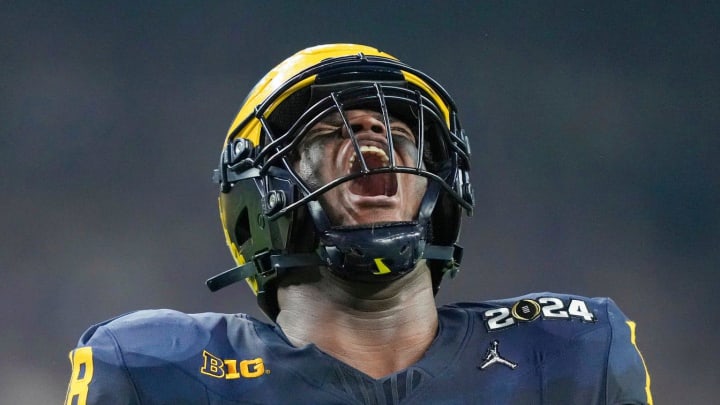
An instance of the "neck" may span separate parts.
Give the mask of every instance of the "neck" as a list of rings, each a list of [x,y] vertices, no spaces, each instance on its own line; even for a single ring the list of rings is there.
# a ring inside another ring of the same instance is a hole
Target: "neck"
[[[278,299],[281,310],[276,321],[293,345],[300,347],[312,343],[326,353],[374,378],[378,378],[406,368],[419,360],[433,341],[437,331],[438,321],[429,269],[422,264],[411,273],[380,288],[374,285],[361,285],[341,279],[326,271],[321,271],[321,276],[317,281],[283,285],[278,290]]]

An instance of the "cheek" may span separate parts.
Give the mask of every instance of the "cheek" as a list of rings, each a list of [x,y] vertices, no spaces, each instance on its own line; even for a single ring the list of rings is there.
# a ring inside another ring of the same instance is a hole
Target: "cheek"
[[[302,156],[301,159],[295,162],[293,167],[297,174],[299,178],[307,183],[311,183],[312,181],[313,172],[311,166],[307,160]]]
[[[395,144],[396,157],[399,166],[411,167],[415,167],[417,163],[418,154],[418,150],[414,144],[406,141],[404,142],[399,142]],[[421,164],[421,168],[425,166]]]
[[[417,219],[420,205],[426,191],[428,181],[425,177],[409,174],[399,174],[399,179],[404,186],[403,187],[404,201],[400,209],[401,209],[403,220],[408,220]]]
[[[404,185],[403,187],[408,207],[415,207],[418,202],[423,198],[427,188],[428,181],[425,177],[409,174],[398,174],[400,182]]]
[[[327,182],[326,176],[324,173],[326,165],[323,164],[325,160],[325,151],[324,144],[320,142],[317,142],[304,148],[300,154],[300,159],[294,164],[294,168],[301,179],[306,182],[311,189],[315,189],[318,188]]]
[[[412,183],[413,185],[413,195],[417,198],[418,202],[423,198],[427,188],[428,179],[424,177],[415,175],[408,175],[413,177]]]

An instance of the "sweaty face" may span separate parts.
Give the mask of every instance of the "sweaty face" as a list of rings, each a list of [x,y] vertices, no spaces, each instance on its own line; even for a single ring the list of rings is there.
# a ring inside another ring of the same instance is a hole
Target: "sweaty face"
[[[313,126],[298,147],[299,158],[294,165],[298,175],[314,190],[331,181],[363,170],[363,159],[368,170],[390,166],[390,154],[385,124],[381,114],[372,110],[359,109],[346,111],[346,118],[360,146],[361,159],[339,112],[331,114]],[[409,221],[416,218],[421,200],[426,190],[427,180],[423,177],[411,174],[383,173],[362,176],[334,187],[320,197],[320,202],[333,225],[355,225],[386,222]],[[418,151],[414,134],[407,124],[392,118],[390,124],[396,166],[417,167]]]

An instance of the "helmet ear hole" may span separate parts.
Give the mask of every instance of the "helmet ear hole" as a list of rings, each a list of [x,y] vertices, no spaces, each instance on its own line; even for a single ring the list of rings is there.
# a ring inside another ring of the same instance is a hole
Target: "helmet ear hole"
[[[251,235],[249,221],[249,217],[247,208],[243,208],[238,217],[235,227],[235,236],[238,246],[241,246],[251,238]]]
[[[318,243],[318,238],[313,221],[306,208],[295,211],[288,239],[288,250],[297,253],[313,252],[316,248]]]

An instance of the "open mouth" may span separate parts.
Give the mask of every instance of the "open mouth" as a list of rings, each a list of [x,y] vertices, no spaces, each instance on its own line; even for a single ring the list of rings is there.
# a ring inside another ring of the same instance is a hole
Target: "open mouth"
[[[381,174],[372,174],[360,177],[350,182],[349,191],[355,195],[366,196],[386,196],[390,197],[396,195],[398,188],[397,179],[395,173],[383,173]],[[370,170],[381,168],[389,166],[389,159],[387,153],[382,149],[376,146],[362,145],[360,150],[367,167]],[[350,173],[360,173],[362,169],[362,164],[355,153],[350,157]]]

